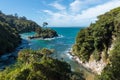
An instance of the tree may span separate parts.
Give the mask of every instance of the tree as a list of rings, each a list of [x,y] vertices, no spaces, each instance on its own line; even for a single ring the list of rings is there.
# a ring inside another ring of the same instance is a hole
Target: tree
[[[41,53],[46,56],[47,56],[53,53],[52,51],[46,48],[42,48],[44,49],[41,49]]]
[[[47,22],[43,22],[43,27],[47,27],[48,23]]]
[[[17,18],[18,18],[18,14],[16,13],[13,15]]]
[[[37,27],[35,31],[38,33],[36,34],[41,34],[42,32],[42,28],[38,27]]]

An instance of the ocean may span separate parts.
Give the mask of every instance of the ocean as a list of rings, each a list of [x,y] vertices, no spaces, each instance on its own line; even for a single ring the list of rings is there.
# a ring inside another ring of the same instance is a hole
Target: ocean
[[[72,56],[68,53],[70,50],[72,46],[75,42],[75,40],[77,33],[83,28],[81,27],[52,27],[53,30],[56,30],[59,35],[59,37],[53,38],[49,38],[44,40],[37,38],[39,39],[28,39],[28,36],[31,36],[35,34],[35,32],[24,33],[20,34],[22,39],[22,43],[18,48],[17,46],[16,50],[11,53],[8,53],[0,57],[0,70],[4,69],[5,67],[15,63],[17,61],[13,58],[15,57],[8,57],[12,55],[13,56],[17,56],[17,53],[22,49],[30,48],[31,49],[36,50],[44,48],[53,49],[55,50],[55,53],[51,55],[51,57],[56,58],[60,60],[62,59],[63,60],[70,64],[72,68],[72,70],[74,70],[79,71],[77,70],[81,69],[79,64],[71,58]]]
[[[29,40],[28,37],[29,36],[31,36],[35,34],[34,32],[26,33],[21,34],[21,36],[24,40],[28,41],[28,45],[30,45],[25,48],[35,49],[33,50],[35,50],[43,48],[54,49],[55,51],[55,53],[51,55],[54,59],[55,58],[62,60],[61,59],[65,61],[70,64],[73,71],[81,71],[82,68],[79,67],[81,67],[73,58],[72,60],[72,56],[68,53],[72,47],[72,46],[75,42],[75,37],[76,39],[77,33],[84,27],[53,27],[52,29],[56,30],[59,35],[59,37],[49,39],[49,38],[44,40],[40,39],[33,39]]]
[[[86,76],[88,79],[89,80],[93,80],[89,78],[94,78],[94,74],[93,74],[87,70],[80,64],[77,63],[72,57],[69,53],[70,50],[75,42],[76,37],[78,32],[85,27],[52,27],[52,29],[56,30],[59,35],[59,37],[44,39],[46,40],[41,39],[37,38],[39,39],[28,39],[28,36],[31,36],[35,34],[35,32],[24,33],[20,34],[22,39],[22,43],[18,48],[17,47],[15,51],[10,54],[6,54],[0,57],[0,70],[2,70],[6,67],[10,65],[15,63],[17,61],[13,58],[15,57],[8,57],[12,55],[15,56],[17,56],[17,54],[19,51],[19,50],[28,48],[31,49],[36,50],[44,48],[53,49],[55,50],[54,54],[51,55],[51,57],[56,58],[60,60],[63,60],[70,64],[71,66],[72,71],[79,73],[83,73],[85,78]]]

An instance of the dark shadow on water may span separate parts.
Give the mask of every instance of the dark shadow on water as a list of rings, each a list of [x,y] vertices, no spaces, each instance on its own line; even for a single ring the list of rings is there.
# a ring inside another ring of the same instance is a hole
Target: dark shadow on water
[[[5,53],[4,55],[0,56],[0,70],[4,70],[7,66],[11,66],[10,65],[15,63],[17,61],[18,53],[19,51],[26,48],[31,48],[29,46],[30,42],[29,44],[28,40],[22,39],[22,42],[13,52],[9,53]]]

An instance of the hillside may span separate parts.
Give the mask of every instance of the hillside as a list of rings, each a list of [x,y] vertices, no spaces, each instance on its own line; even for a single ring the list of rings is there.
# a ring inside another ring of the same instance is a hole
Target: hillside
[[[119,47],[120,27],[120,7],[117,8],[112,10],[102,15],[98,16],[98,20],[94,23],[90,23],[92,24],[87,28],[82,30],[77,34],[76,41],[72,49],[73,53],[77,56],[78,56],[81,61],[85,63],[89,62],[90,61],[94,61],[94,60],[98,62],[102,60],[103,62],[107,64],[107,66],[103,71],[101,75],[103,75],[103,74],[107,76],[104,76],[104,79],[101,78],[100,80],[119,80],[119,76],[120,68],[118,67],[120,62],[118,61],[119,57],[120,51],[118,48]],[[114,68],[115,66],[117,70],[112,70],[114,71],[110,70]],[[112,62],[117,61],[114,63]],[[118,63],[118,64],[115,63],[119,62]],[[118,47],[115,46],[117,45]],[[115,59],[110,59],[113,58]],[[104,73],[105,72],[107,73]],[[115,75],[116,74],[118,75]],[[106,79],[105,78],[106,77]]]
[[[20,43],[21,41],[19,33],[32,32],[32,31],[36,32],[35,38],[37,35],[37,38],[50,38],[57,37],[58,35],[56,31],[51,29],[45,28],[40,27],[38,24],[33,21],[29,20],[25,17],[24,16],[22,17],[18,17],[18,15],[17,14],[13,15],[7,15],[3,13],[0,11],[0,55],[4,53],[13,51]]]
[[[73,50],[74,54],[75,54],[83,61],[88,61],[91,55],[93,55],[93,56],[96,60],[100,60],[102,58],[101,53],[103,51],[104,51],[104,55],[106,55],[103,57],[107,59],[108,58],[107,51],[108,53],[108,48],[111,46],[113,38],[116,38],[117,34],[119,30],[118,28],[119,28],[120,21],[118,20],[119,18],[120,12],[120,8],[116,8],[118,9],[111,10],[111,11],[106,13],[103,15],[98,16],[98,21],[95,22],[97,23],[93,23],[86,29],[81,30],[78,34],[76,38],[76,42],[74,46],[73,45]]]
[[[13,28],[10,28],[12,27],[8,24],[1,22],[0,23],[0,55],[2,55],[4,53],[13,51],[21,42],[21,39],[17,31]]]
[[[35,22],[31,20],[28,20],[26,17],[22,16],[24,17],[19,17],[17,14],[13,15],[5,15],[4,13],[0,12],[0,21],[6,23],[10,25],[8,26],[12,26],[10,27],[14,28],[20,33],[30,32],[33,31],[37,33],[37,37],[42,37],[46,38],[57,37],[58,35],[56,31],[51,29],[45,28],[40,27],[42,26],[40,26]],[[43,27],[45,26],[44,22],[43,24]],[[48,26],[48,23],[47,24]]]
[[[49,55],[53,53],[52,51],[45,48],[43,49],[34,51],[30,49],[23,50],[18,53],[18,59],[17,63],[8,68],[1,72],[0,73],[0,80],[9,80],[7,79],[12,80],[77,80],[75,79],[80,80],[85,80],[80,76],[82,75],[77,75],[71,71],[71,68],[69,64],[63,61],[62,61],[49,57]]]
[[[12,26],[11,27],[16,29],[19,33],[30,32],[31,31],[35,31],[36,28],[41,26],[38,25],[38,24],[33,21],[29,20],[25,17],[23,16],[24,17],[19,17],[17,14],[13,15],[7,15],[1,12],[0,13],[0,21],[6,23],[10,25],[8,26]]]

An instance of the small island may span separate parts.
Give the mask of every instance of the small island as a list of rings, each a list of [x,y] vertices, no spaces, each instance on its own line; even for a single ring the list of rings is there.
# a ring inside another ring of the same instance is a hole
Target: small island
[[[56,31],[49,28],[45,28],[41,29],[43,28],[39,28],[36,30],[36,34],[34,36],[30,36],[28,37],[29,39],[40,38],[44,39],[47,38],[51,38],[58,37],[58,35]]]
[[[49,28],[47,28],[48,23],[47,22],[43,22],[43,26],[42,27],[35,22],[31,20],[28,20],[25,16],[21,17],[20,18],[16,12],[14,15],[8,15],[4,14],[1,10],[0,12],[0,29],[1,27],[0,32],[0,56],[6,54],[4,53],[9,53],[15,50],[15,48],[16,48],[21,44],[22,40],[19,34],[24,33],[30,32],[34,32],[37,33],[33,36],[29,37],[29,39],[38,38],[43,38],[41,39],[50,38],[58,37],[58,35],[56,31]]]
[[[28,37],[29,39],[40,38],[44,39],[47,38],[51,38],[58,37],[58,35],[56,31],[52,29],[48,28],[47,27],[48,23],[47,22],[43,22],[43,27],[37,27],[35,30],[36,34],[34,36],[30,36]]]

